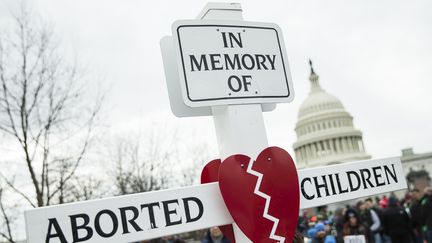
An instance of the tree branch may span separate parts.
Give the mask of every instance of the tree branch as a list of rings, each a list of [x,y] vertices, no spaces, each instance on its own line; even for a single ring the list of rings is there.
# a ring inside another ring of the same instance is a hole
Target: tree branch
[[[0,175],[4,180],[8,186],[24,198],[25,200],[29,202],[29,203],[32,207],[36,207],[36,206],[27,195],[15,187],[12,182],[10,182],[1,172]]]
[[[11,243],[15,243],[14,239],[13,239],[11,227],[11,222],[9,217],[6,212],[6,210],[3,203],[3,188],[0,188],[0,208],[3,218],[5,222],[7,233],[0,232],[0,235],[6,239]]]

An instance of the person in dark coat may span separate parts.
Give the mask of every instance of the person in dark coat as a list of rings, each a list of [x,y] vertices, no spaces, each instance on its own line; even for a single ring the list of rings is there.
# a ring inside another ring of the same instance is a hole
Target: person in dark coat
[[[432,188],[425,188],[424,192],[424,196],[422,198],[420,202],[421,206],[421,212],[422,220],[421,218],[422,225],[422,229],[424,236],[428,243],[432,243]]]
[[[409,208],[411,217],[412,227],[412,231],[414,243],[423,243],[422,226],[422,220],[421,209],[420,198],[421,200],[423,194],[417,189],[413,189],[411,192],[411,204]]]
[[[207,232],[205,236],[202,240],[201,243],[230,243],[229,239],[226,238],[223,234],[218,227],[211,227]]]
[[[292,243],[304,243],[304,238],[303,234],[302,234],[298,231],[297,231],[294,236],[293,239]]]
[[[337,243],[338,242],[343,242],[343,228],[345,221],[345,213],[347,209],[345,208],[340,208],[336,209],[333,220],[334,221],[334,225],[336,232]]]
[[[411,242],[410,231],[411,226],[410,219],[406,211],[401,207],[397,206],[397,199],[393,197],[390,197],[388,202],[388,208],[386,208],[383,214],[383,224],[385,233],[390,236],[392,243],[404,243]]]

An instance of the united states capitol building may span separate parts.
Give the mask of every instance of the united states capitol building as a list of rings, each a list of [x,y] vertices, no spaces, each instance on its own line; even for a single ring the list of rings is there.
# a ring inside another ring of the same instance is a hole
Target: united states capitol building
[[[295,129],[297,136],[297,140],[293,145],[298,169],[318,166],[322,166],[360,160],[370,159],[371,157],[366,151],[361,130],[355,127],[353,121],[353,117],[344,107],[342,103],[338,98],[324,90],[321,86],[319,81],[319,77],[315,72],[310,61],[311,71],[309,78],[311,87],[308,97],[303,102],[298,113],[298,119]],[[406,176],[409,188],[417,188],[421,190],[430,185],[432,170],[432,152],[421,154],[415,154],[412,148],[408,148],[401,151],[401,159]]]

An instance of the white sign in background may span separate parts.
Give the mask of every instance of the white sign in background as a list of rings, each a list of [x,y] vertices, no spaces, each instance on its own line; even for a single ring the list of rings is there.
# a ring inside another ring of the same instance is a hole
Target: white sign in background
[[[349,235],[344,237],[344,243],[366,243],[366,240],[364,235]]]
[[[149,239],[216,226],[234,223],[226,208],[219,190],[218,183],[207,184],[177,189],[157,191],[75,203],[33,209],[25,212],[27,236],[28,243],[34,243],[97,242],[115,243],[120,242],[130,242]],[[300,206],[303,209],[397,190],[406,189],[406,182],[399,157],[371,160],[300,170],[298,172],[300,188]]]
[[[173,33],[183,97],[185,104],[192,107],[253,103],[258,104],[267,103],[290,102],[294,97],[291,78],[289,71],[288,61],[285,51],[282,34],[279,27],[275,24],[240,21],[206,20],[180,20],[173,24]]]

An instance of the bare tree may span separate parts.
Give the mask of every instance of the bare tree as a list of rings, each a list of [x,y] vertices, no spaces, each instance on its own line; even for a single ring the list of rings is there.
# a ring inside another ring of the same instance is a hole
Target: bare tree
[[[185,139],[178,135],[177,129],[170,131],[169,127],[165,125],[153,125],[148,127],[147,134],[139,133],[134,135],[126,134],[115,138],[113,143],[107,148],[110,152],[108,156],[112,161],[114,165],[110,173],[116,188],[116,193],[120,195],[164,189],[172,187],[187,186],[199,183],[201,170],[205,163],[209,161],[212,153],[206,144],[197,143],[185,143]]]
[[[109,150],[111,151],[110,156],[115,165],[115,169],[110,172],[113,176],[117,194],[121,195],[133,193],[157,190],[167,188],[173,176],[172,172],[172,168],[174,160],[177,156],[177,147],[173,145],[175,135],[167,136],[165,132],[153,130],[145,136],[139,135],[125,136],[117,137]]]
[[[200,184],[200,180],[201,172],[203,168],[206,164],[212,160],[217,158],[218,156],[216,155],[212,157],[211,155],[213,151],[209,148],[208,144],[199,144],[194,146],[189,147],[188,151],[186,151],[186,160],[182,168],[180,173],[181,177],[177,178],[179,184],[183,186],[188,186],[193,185]]]
[[[0,231],[0,236],[4,238],[8,242],[13,243],[15,242],[14,237],[12,231],[12,226],[14,222],[14,219],[8,211],[8,208],[4,203],[5,188],[2,186],[0,186],[0,206],[1,216],[3,220],[1,227],[5,229],[4,231]]]
[[[72,180],[68,182],[63,193],[63,195],[65,202],[81,201],[93,199],[101,198],[109,193],[106,189],[103,189],[104,185],[103,180],[94,176],[90,175],[83,175],[81,176],[77,176]]]
[[[20,163],[27,170],[18,174],[21,185],[30,183],[32,188],[29,193],[28,187],[17,186],[13,178],[16,174],[1,171],[0,175],[5,184],[24,199],[31,207],[36,207],[65,202],[65,191],[75,178],[76,171],[85,158],[91,144],[102,101],[100,97],[89,101],[86,96],[87,89],[84,85],[84,76],[76,64],[70,65],[59,48],[51,27],[38,20],[27,11],[26,6],[22,4],[17,14],[12,14],[13,25],[10,31],[0,30],[0,131],[8,142],[9,146],[16,149],[16,159],[9,163]],[[0,234],[6,240],[13,242],[13,234],[7,225],[6,230]],[[0,208],[3,214],[3,221],[10,225],[8,219],[0,192]]]

